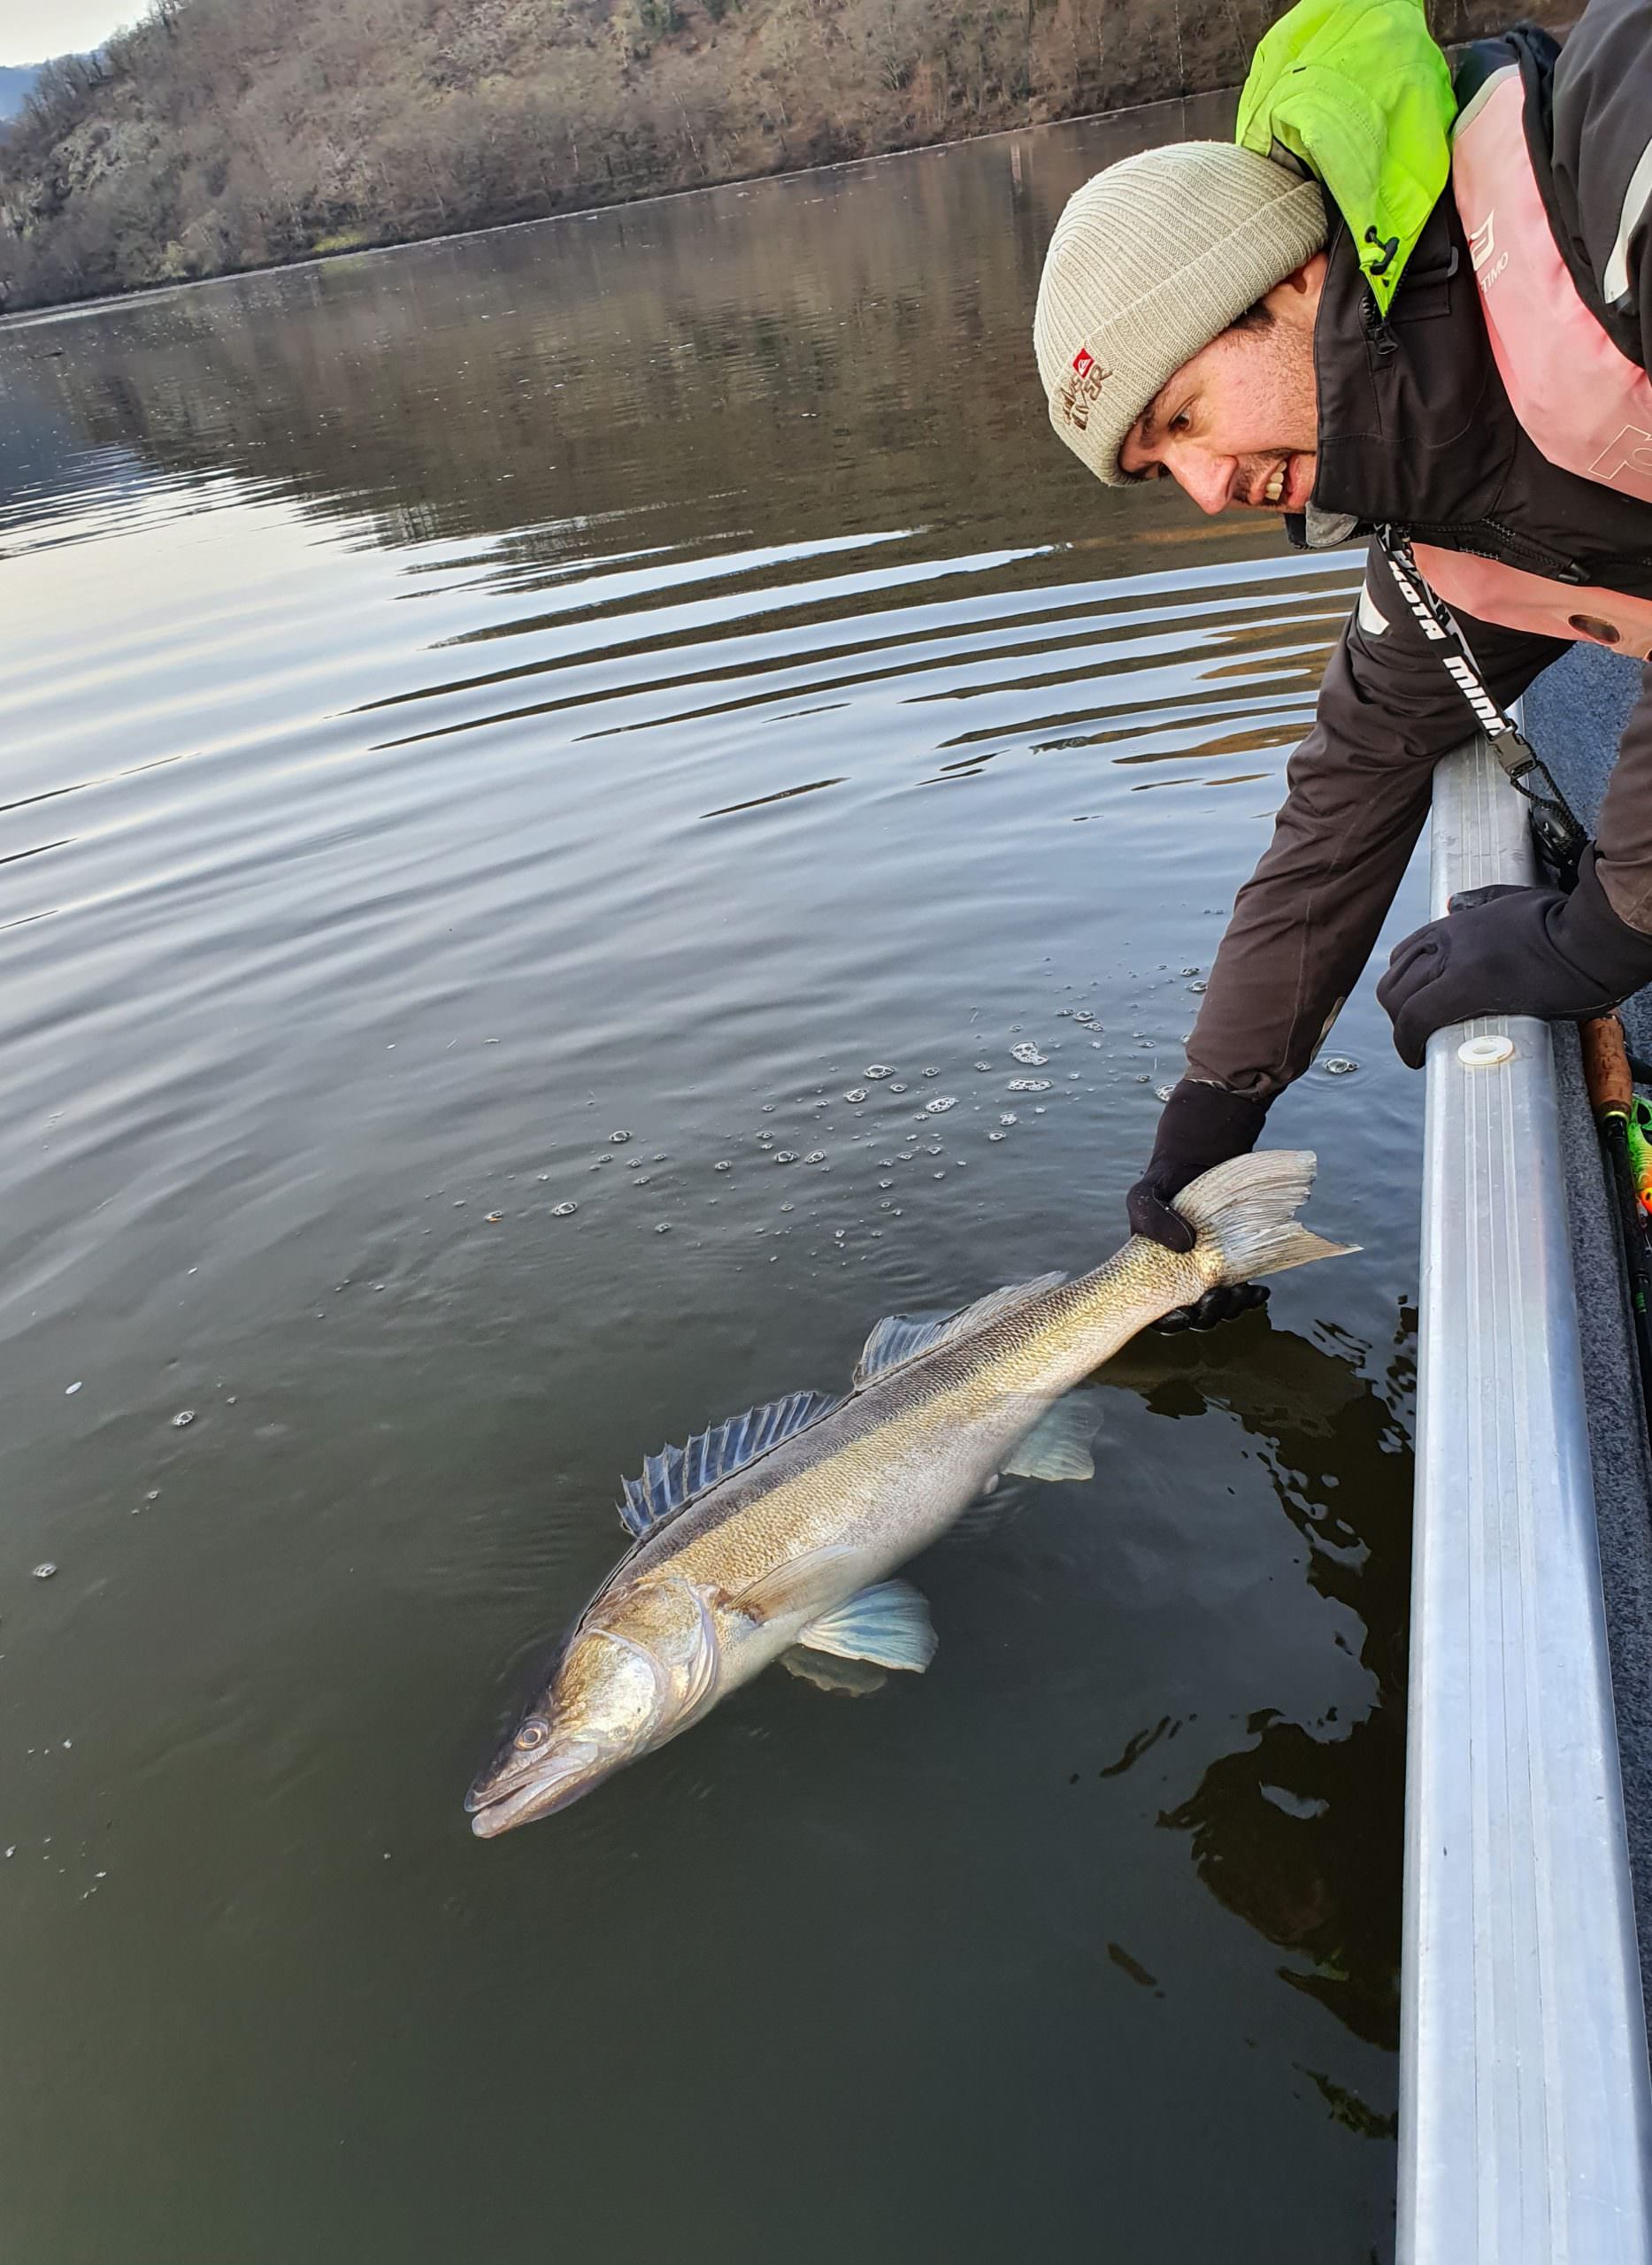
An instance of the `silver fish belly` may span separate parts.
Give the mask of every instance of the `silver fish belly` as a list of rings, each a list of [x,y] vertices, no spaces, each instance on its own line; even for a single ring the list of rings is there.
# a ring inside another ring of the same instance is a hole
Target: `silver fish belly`
[[[650,1457],[641,1478],[626,1482],[621,1516],[634,1543],[585,1609],[548,1685],[466,1800],[475,1833],[488,1839],[565,1807],[619,1768],[687,1730],[722,1697],[780,1657],[814,1680],[847,1685],[927,1667],[937,1640],[918,1591],[890,1575],[941,1535],[1001,1471],[1059,1478],[1089,1476],[1089,1421],[1062,1397],[1142,1327],[1215,1285],[1340,1254],[1294,1220],[1312,1181],[1314,1159],[1304,1152],[1265,1151],[1216,1168],[1177,1199],[1197,1239],[1186,1255],[1134,1237],[1110,1261],[1074,1281],[1056,1273],[997,1291],[937,1324],[889,1317],[872,1332],[847,1394],[792,1394]]]

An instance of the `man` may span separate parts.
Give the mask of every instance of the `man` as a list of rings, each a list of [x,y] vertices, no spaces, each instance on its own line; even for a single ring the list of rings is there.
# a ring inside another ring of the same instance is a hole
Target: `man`
[[[1364,965],[1429,809],[1433,764],[1471,730],[1452,622],[1487,694],[1505,708],[1575,638],[1652,654],[1652,0],[1593,0],[1563,50],[1530,27],[1469,50],[1454,79],[1403,0],[1306,0],[1268,35],[1241,107],[1242,146],[1188,142],[1137,155],[1094,177],[1067,204],[1049,249],[1034,321],[1037,357],[1056,431],[1106,485],[1172,476],[1203,510],[1278,512],[1295,543],[1318,549],[1372,534],[1364,588],[1325,674],[1313,731],[1294,754],[1272,844],[1238,899],[1147,1169],[1127,1198],[1132,1228],[1180,1249],[1191,1239],[1171,1199],[1199,1172],[1255,1145],[1272,1099],[1307,1068]],[[1652,671],[1574,887],[1477,892],[1401,943],[1378,990],[1403,1059],[1418,1068],[1431,1032],[1484,1012],[1579,1019],[1652,982]],[[1197,1318],[1220,1318],[1236,1301],[1218,1293]]]

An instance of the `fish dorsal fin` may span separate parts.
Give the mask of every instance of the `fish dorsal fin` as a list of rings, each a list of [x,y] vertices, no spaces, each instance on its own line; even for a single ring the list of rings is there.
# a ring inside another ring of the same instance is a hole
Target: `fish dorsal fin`
[[[852,1388],[857,1390],[907,1364],[941,1344],[969,1335],[1067,1280],[1065,1273],[1055,1271],[1023,1283],[1003,1287],[947,1317],[933,1321],[891,1315],[878,1324],[866,1341],[855,1373]]]
[[[749,1411],[691,1438],[683,1447],[669,1447],[648,1458],[641,1478],[626,1480],[619,1515],[627,1530],[640,1540],[720,1482],[832,1411],[841,1402],[834,1395],[800,1391]]]

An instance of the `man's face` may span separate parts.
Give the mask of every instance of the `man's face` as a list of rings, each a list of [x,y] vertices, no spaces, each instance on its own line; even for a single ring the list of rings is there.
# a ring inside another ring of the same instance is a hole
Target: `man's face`
[[[1212,514],[1235,505],[1295,514],[1303,511],[1315,482],[1318,420],[1312,336],[1326,264],[1321,252],[1271,291],[1262,303],[1267,320],[1226,330],[1172,375],[1133,427],[1119,451],[1119,466],[1129,474],[1173,477],[1204,511]]]

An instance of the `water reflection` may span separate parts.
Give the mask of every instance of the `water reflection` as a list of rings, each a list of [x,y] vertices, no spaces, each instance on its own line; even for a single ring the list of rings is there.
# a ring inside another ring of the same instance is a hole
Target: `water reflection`
[[[1275,1117],[1325,1162],[1315,1211],[1365,1255],[1281,1283],[1271,1330],[1140,1349],[1118,1380],[1094,1486],[1033,1490],[1019,1515],[924,1561],[942,1650],[918,1687],[848,1702],[771,1676],[563,1821],[480,1851],[457,1806],[529,1655],[580,1608],[619,1547],[614,1485],[649,1449],[786,1390],[841,1386],[872,1321],[1105,1255],[1234,888],[1254,862],[1358,562],[1281,556],[1264,532],[1078,479],[1037,404],[1027,326],[1044,232],[1093,164],[1182,124],[1174,111],[0,327],[4,1048],[12,1138],[0,1160],[0,1605],[12,1749],[0,1771],[11,2171],[0,2186],[0,2247],[194,2264],[542,2257],[547,2238],[626,2258],[710,2224],[736,2265],[793,2246],[977,2261],[1095,2243],[1153,2260],[1357,2256],[1387,2238],[1392,2155],[1362,2137],[1390,2101],[1404,1347],[1372,1368],[1415,1275],[1415,1101],[1362,993],[1337,1032],[1364,1072],[1305,1079]],[[479,2161],[542,2166],[542,2176],[477,2188]],[[651,2065],[646,2153],[624,2107]],[[731,2221],[726,2133],[749,2141]]]
[[[1415,1312],[1402,1310],[1379,1386],[1365,1371],[1370,1348],[1333,1325],[1321,1327],[1321,1342],[1251,1321],[1243,1348],[1203,1347],[1195,1338],[1139,1340],[1103,1372],[1103,1382],[1141,1393],[1154,1412],[1172,1417],[1226,1408],[1258,1441],[1281,1508],[1307,1546],[1303,1570],[1316,1592],[1348,1608],[1364,1631],[1358,1656],[1375,1685],[1371,1706],[1349,1718],[1333,1706],[1318,1724],[1288,1721],[1264,1708],[1248,1720],[1249,1745],[1207,1765],[1194,1793],[1160,1816],[1164,1826],[1189,1833],[1199,1875],[1218,1899],[1303,1963],[1280,1968],[1282,1978],[1322,2001],[1358,2036],[1398,2050],[1399,1864],[1402,1829],[1406,1610],[1410,1587],[1410,1409],[1415,1390]]]

